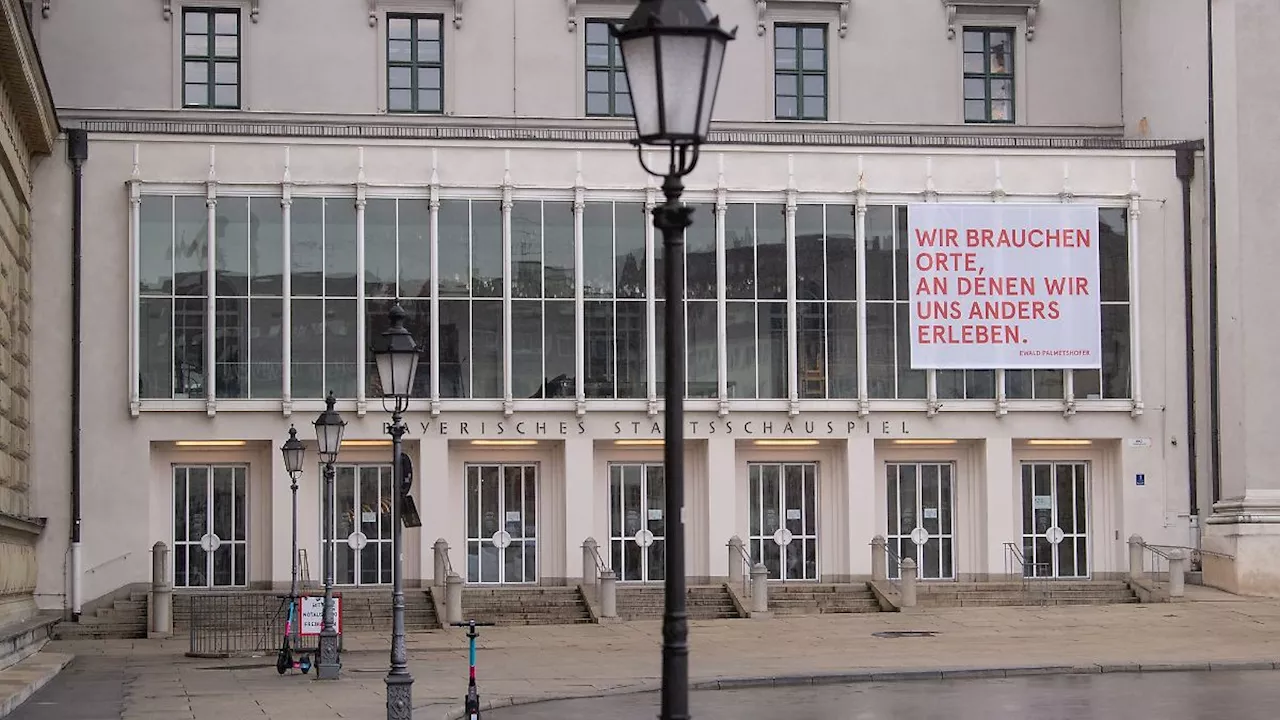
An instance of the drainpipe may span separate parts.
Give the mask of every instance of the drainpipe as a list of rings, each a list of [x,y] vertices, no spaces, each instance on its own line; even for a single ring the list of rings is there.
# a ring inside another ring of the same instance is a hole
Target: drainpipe
[[[1186,407],[1187,429],[1186,441],[1189,464],[1188,468],[1189,514],[1192,523],[1198,523],[1198,476],[1196,398],[1195,391],[1194,333],[1194,300],[1192,290],[1193,233],[1191,204],[1194,173],[1195,147],[1189,144],[1176,150],[1175,172],[1181,184],[1182,197],[1183,251],[1184,266],[1183,275],[1185,289],[1184,294],[1186,387],[1187,400]]]
[[[1209,352],[1208,356],[1211,442],[1210,449],[1210,470],[1212,486],[1211,501],[1216,502],[1221,499],[1221,441],[1219,363],[1219,319],[1218,306],[1216,157],[1214,79],[1213,0],[1206,0],[1207,9],[1208,55],[1208,131],[1207,135],[1208,205],[1208,334]]]
[[[81,404],[82,278],[83,190],[83,164],[88,158],[88,133],[82,129],[69,129],[67,133],[68,141],[68,158],[72,165],[73,175],[72,224],[72,339],[71,416],[71,564],[70,591],[72,618],[78,622],[81,616],[82,602],[81,519]]]

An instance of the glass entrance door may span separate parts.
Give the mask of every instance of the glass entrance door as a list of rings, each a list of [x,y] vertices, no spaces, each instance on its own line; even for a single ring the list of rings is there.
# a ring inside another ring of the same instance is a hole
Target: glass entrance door
[[[663,514],[665,503],[664,467],[660,464],[636,463],[618,463],[609,465],[610,481],[610,538],[611,566],[620,581],[647,582],[664,580],[665,523]]]
[[[750,503],[750,551],[753,564],[763,562],[771,580],[817,580],[817,512],[816,507],[817,463],[749,463],[748,467]]]
[[[912,557],[917,564],[919,579],[954,579],[953,470],[951,463],[887,463],[886,487],[888,503],[887,526],[887,546],[901,558]],[[897,578],[901,575],[897,562],[890,556],[888,566],[889,577]]]
[[[242,587],[247,585],[247,512],[246,505],[247,465],[198,465],[194,466],[173,466],[174,505],[174,583],[176,587],[200,588],[217,587]]]
[[[532,464],[468,464],[465,469],[467,492],[467,581],[471,583],[499,584],[537,582],[537,466]]]
[[[347,465],[335,465],[334,495],[329,506],[328,539],[332,544],[335,583],[342,585],[367,585],[390,584],[392,580],[392,502],[392,469],[390,465]]]
[[[1037,462],[1022,464],[1023,550],[1025,563],[1023,575],[1056,578],[1080,578],[1089,576],[1088,522],[1089,514],[1088,464],[1084,462]]]

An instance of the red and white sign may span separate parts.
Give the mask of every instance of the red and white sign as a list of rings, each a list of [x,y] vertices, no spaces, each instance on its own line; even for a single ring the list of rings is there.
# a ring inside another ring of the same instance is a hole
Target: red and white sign
[[[323,596],[304,596],[300,598],[301,604],[301,611],[300,636],[314,636],[319,635],[323,626],[323,614],[324,600]],[[338,634],[342,634],[341,597],[336,596],[332,599],[335,623],[335,629]]]
[[[1078,204],[922,203],[909,205],[909,226],[911,367],[918,369],[1095,369],[1101,367],[1101,326],[1099,293],[1099,228],[1097,207]]]

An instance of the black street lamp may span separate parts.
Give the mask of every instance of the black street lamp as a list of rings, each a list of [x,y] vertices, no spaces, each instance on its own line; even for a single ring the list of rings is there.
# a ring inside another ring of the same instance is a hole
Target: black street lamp
[[[290,601],[296,606],[298,595],[298,554],[298,501],[297,497],[298,479],[303,470],[305,447],[303,443],[297,438],[296,429],[291,425],[288,438],[280,449],[283,457],[284,466],[291,479],[292,507],[291,571]]]
[[[402,449],[402,437],[408,431],[402,420],[402,414],[407,408],[413,387],[421,350],[404,324],[406,313],[397,300],[389,310],[390,327],[382,333],[382,346],[373,351],[383,394],[383,408],[393,416],[386,428],[392,439],[393,465],[393,483],[397,484],[393,506],[393,549],[392,642],[389,671],[385,678],[387,720],[406,720],[412,717],[412,692],[413,678],[408,668],[404,621],[405,605],[403,586],[403,524],[408,514],[416,519],[416,510],[412,507]]]
[[[666,536],[663,633],[661,720],[685,720],[689,717],[688,660],[684,526],[684,447],[683,406],[685,387],[685,285],[684,232],[692,223],[692,209],[681,204],[682,178],[694,169],[709,126],[727,45],[737,31],[724,31],[704,0],[643,0],[623,26],[612,30],[621,48],[638,136],[633,142],[639,151],[641,165],[648,173],[665,178],[662,187],[667,202],[653,209],[653,225],[663,233],[666,294],[664,455]],[[666,172],[655,172],[645,164],[644,146],[663,148],[668,154]]]
[[[326,409],[318,417],[314,423],[319,454],[324,465],[324,495],[322,503],[324,547],[322,551],[325,579],[322,626],[319,641],[319,660],[316,666],[316,677],[321,680],[336,679],[340,676],[341,664],[333,601],[334,567],[335,563],[333,538],[329,537],[332,533],[332,506],[334,494],[334,466],[339,452],[346,423],[335,409],[336,398],[331,390],[326,399]]]

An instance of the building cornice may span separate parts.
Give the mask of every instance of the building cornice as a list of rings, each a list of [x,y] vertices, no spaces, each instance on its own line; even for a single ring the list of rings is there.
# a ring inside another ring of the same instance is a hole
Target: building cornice
[[[93,133],[253,138],[297,138],[447,141],[554,142],[589,144],[624,144],[632,138],[635,130],[629,120],[528,118],[411,117],[380,115],[340,116],[264,113],[149,110],[59,109],[59,114],[66,127],[79,127]],[[1121,127],[1032,127],[865,125],[827,123],[717,122],[707,141],[716,145],[949,148],[967,149],[1160,150],[1187,146],[1187,141],[1125,138]]]
[[[4,37],[0,44],[0,74],[9,93],[25,140],[33,153],[44,154],[50,153],[60,131],[51,93],[20,0],[0,0],[0,9],[3,13]]]
[[[46,524],[46,519],[23,516],[0,512],[0,533],[16,534],[36,537],[41,534]]]

